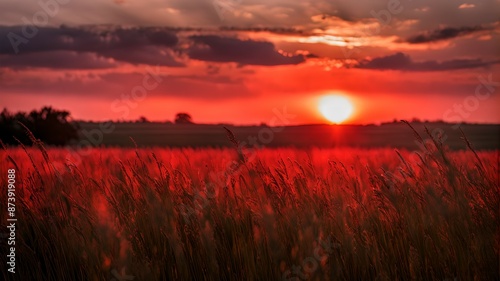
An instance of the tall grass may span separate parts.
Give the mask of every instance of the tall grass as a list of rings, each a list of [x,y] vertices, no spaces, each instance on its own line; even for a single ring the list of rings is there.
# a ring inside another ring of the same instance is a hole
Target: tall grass
[[[395,151],[388,149],[266,149],[258,151],[251,161],[246,161],[241,151],[226,149],[126,149],[105,148],[93,149],[79,166],[68,162],[64,170],[57,171],[51,163],[65,160],[65,152],[57,149],[33,148],[10,148],[0,153],[1,186],[6,186],[8,168],[17,167],[17,274],[1,271],[3,280],[120,280],[112,273],[125,273],[137,280],[328,280],[499,280],[499,195],[498,152],[448,151],[436,142],[431,153],[415,157],[407,151]],[[320,241],[328,241],[333,247],[322,249],[322,258],[316,267],[306,266],[321,245]],[[7,245],[1,242],[1,261],[5,269]],[[241,159],[238,169],[228,169],[227,163]],[[4,207],[7,192],[1,192],[0,199]]]

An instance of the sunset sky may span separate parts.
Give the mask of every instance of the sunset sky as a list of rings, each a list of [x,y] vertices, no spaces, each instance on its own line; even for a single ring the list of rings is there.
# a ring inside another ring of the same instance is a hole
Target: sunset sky
[[[151,120],[172,120],[177,112],[189,112],[195,122],[204,123],[228,122],[238,124],[256,124],[270,121],[277,109],[295,115],[292,124],[329,122],[319,113],[318,103],[322,96],[332,94],[344,95],[353,103],[354,113],[345,123],[369,123],[416,118],[434,120],[500,123],[500,0],[471,1],[397,0],[324,1],[310,0],[297,1],[281,0],[91,0],[85,1],[67,0],[15,1],[0,1],[0,107],[15,111],[27,111],[47,105],[69,110],[75,119],[94,120],[129,120],[144,116]],[[132,91],[141,97],[133,100]]]

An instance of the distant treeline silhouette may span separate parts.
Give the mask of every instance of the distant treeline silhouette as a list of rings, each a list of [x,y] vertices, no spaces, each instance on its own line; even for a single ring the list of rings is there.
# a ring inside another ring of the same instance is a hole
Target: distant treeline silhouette
[[[18,145],[21,143],[25,145],[31,145],[32,143],[28,136],[26,128],[30,130],[36,138],[49,145],[60,146],[68,144],[70,141],[78,139],[78,126],[73,122],[69,122],[70,114],[68,111],[54,109],[51,107],[43,107],[40,111],[34,110],[29,113],[20,112],[16,113],[12,113],[5,109],[0,113],[0,139],[4,144],[13,145]]]
[[[198,124],[193,121],[193,120],[192,116],[190,114],[183,112],[179,113],[177,113],[173,122],[168,120],[162,121],[151,121],[144,116],[139,116],[139,118],[135,120],[130,120],[132,119],[126,120],[108,120],[101,122],[102,121],[86,120],[78,120],[74,122],[81,123],[98,123],[109,122],[117,124],[121,124],[144,123],[149,123],[176,124],[182,125],[189,124]]]

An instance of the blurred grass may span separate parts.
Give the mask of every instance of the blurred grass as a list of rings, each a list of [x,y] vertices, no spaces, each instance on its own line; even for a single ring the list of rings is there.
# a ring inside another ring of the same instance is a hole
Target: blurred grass
[[[2,280],[117,280],[111,271],[123,269],[136,280],[300,280],[296,274],[285,274],[296,265],[309,280],[455,280],[499,280],[499,196],[498,151],[490,152],[448,151],[437,142],[432,147],[428,144],[430,153],[417,156],[405,150],[377,149],[265,149],[257,151],[252,160],[238,162],[240,152],[229,149],[126,149],[110,148],[90,149],[80,165],[69,163],[57,172],[54,163],[66,161],[67,153],[64,149],[26,148],[10,148],[1,152],[0,172],[17,165],[17,257],[16,275],[2,271]],[[306,272],[303,262],[315,254],[319,239],[336,242],[326,258],[313,272]],[[0,200],[7,203],[6,192],[0,192]],[[0,178],[1,186],[7,186],[7,176]],[[7,253],[7,245],[2,242],[1,253]],[[6,254],[0,257],[5,269]],[[227,165],[233,161],[237,163],[231,168]]]

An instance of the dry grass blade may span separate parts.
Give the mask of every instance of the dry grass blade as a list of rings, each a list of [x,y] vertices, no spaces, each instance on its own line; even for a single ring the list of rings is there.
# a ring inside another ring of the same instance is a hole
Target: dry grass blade
[[[132,142],[133,143],[136,150],[138,149],[138,146],[135,140],[130,136],[129,137],[129,138]]]
[[[47,152],[41,141],[37,139],[27,126],[25,126],[22,122],[18,121],[17,123],[21,125],[26,131],[26,133],[29,138],[32,142],[32,143],[38,147],[42,154],[47,164],[49,163],[49,157]]]
[[[247,163],[247,159],[243,152],[242,148],[240,145],[240,143],[236,138],[233,132],[226,127],[224,125],[223,129],[224,128],[226,132],[226,134],[231,143],[234,145],[238,155],[238,160],[243,163]]]
[[[418,141],[422,143],[424,146],[425,144],[425,143],[423,139],[413,126],[406,120],[402,120],[400,121],[406,124],[411,128],[413,132],[415,137],[416,137]]]
[[[462,135],[462,139],[466,144],[468,148],[472,151],[482,170],[484,171],[484,167],[483,163],[479,157],[475,150],[463,131],[462,128],[459,128]]]
[[[396,152],[401,161],[405,164],[406,167],[412,178],[415,178],[415,174],[412,168],[408,163],[402,156],[400,152],[397,149]]]
[[[235,136],[233,132],[226,127],[225,126],[223,127],[226,132],[226,134],[231,143],[236,147],[240,146],[239,145],[239,143]]]
[[[449,160],[446,155],[442,144],[439,140],[435,139],[434,137],[426,126],[424,126],[426,134],[430,137],[437,150],[439,151],[442,158],[446,165],[449,166],[450,164]]]

